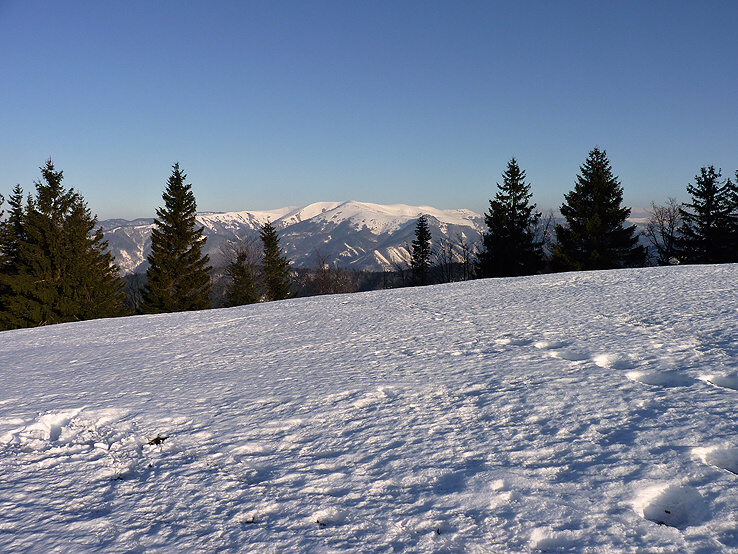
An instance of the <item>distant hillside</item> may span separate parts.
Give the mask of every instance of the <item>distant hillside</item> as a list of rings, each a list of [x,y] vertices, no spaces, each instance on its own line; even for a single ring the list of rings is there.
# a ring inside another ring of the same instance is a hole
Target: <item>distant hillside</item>
[[[290,260],[298,267],[314,266],[316,249],[334,265],[361,270],[389,270],[408,256],[404,246],[413,240],[416,221],[423,214],[427,216],[434,241],[442,239],[457,240],[461,238],[469,243],[478,243],[484,223],[482,216],[469,210],[441,210],[426,206],[385,205],[348,201],[344,202],[320,202],[301,207],[289,207],[268,211],[248,211],[217,213],[200,213],[197,217],[198,224],[204,226],[207,241],[206,250],[215,266],[221,263],[221,247],[228,242],[256,234],[265,221],[270,220],[280,234],[281,244]],[[124,274],[145,271],[150,250],[150,237],[153,219],[139,219],[132,221],[113,219],[100,222],[117,263]]]

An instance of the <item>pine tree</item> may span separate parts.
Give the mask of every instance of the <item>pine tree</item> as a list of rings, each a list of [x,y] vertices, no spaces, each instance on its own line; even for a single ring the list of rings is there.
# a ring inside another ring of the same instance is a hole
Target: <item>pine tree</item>
[[[227,261],[226,273],[231,280],[226,292],[226,306],[237,306],[255,303],[259,301],[258,278],[258,270],[259,260],[255,250],[254,236],[233,245],[227,253]]]
[[[22,221],[23,213],[23,189],[17,184],[8,200],[8,204],[10,208],[8,218],[0,224],[0,252],[2,256],[2,261],[0,267],[0,271],[4,273],[9,271],[11,272],[17,270],[19,243],[25,235],[23,231]]]
[[[596,147],[590,152],[585,164],[581,166],[574,190],[566,194],[560,210],[566,221],[566,225],[556,225],[557,244],[553,246],[553,260],[555,268],[565,270],[583,270],[610,269],[642,265],[645,260],[645,248],[639,246],[635,226],[624,226],[631,210],[621,206],[623,191],[618,179],[613,173],[605,151],[601,151]]]
[[[98,220],[90,212],[83,198],[73,189],[65,190],[61,184],[63,173],[56,171],[50,159],[42,169],[43,180],[35,183],[36,196],[28,198],[27,206],[22,208],[22,190],[17,186],[10,201],[11,212],[2,229],[2,247],[6,256],[2,270],[3,300],[2,327],[13,328],[121,315],[122,284],[101,229],[94,230]]]
[[[5,273],[6,268],[10,268],[10,256],[7,250],[12,241],[7,240],[6,222],[2,219],[5,212],[0,209],[0,311],[5,311],[6,291],[5,286],[3,283],[3,276]],[[4,204],[5,200],[4,196],[0,194],[0,208]]]
[[[483,234],[483,249],[479,256],[479,270],[483,277],[501,277],[525,275],[537,272],[542,266],[542,244],[536,237],[536,228],[542,215],[535,211],[535,204],[529,204],[532,196],[529,184],[525,183],[525,171],[521,171],[514,157],[509,161],[503,176],[503,185],[497,184],[498,190],[494,200],[489,200],[490,208],[485,217],[487,232]]]
[[[74,301],[79,319],[91,319],[103,316],[121,315],[124,283],[119,276],[118,267],[114,265],[114,259],[108,250],[108,244],[100,227],[96,228],[97,218],[92,215],[86,203],[78,196],[73,203],[66,222],[69,232],[67,236],[66,247],[72,258],[76,257],[79,261],[75,264],[71,259],[69,266],[72,277],[71,281],[78,283],[68,288],[68,296]],[[90,279],[90,274],[97,277]]]
[[[432,251],[431,244],[432,236],[428,225],[428,221],[426,215],[421,215],[418,219],[415,231],[415,238],[412,242],[411,265],[413,272],[413,278],[416,283],[422,285],[427,284]]]
[[[731,185],[730,203],[732,210],[733,218],[730,227],[730,244],[733,254],[733,261],[738,261],[738,169],[735,172],[735,179]]]
[[[279,238],[277,232],[268,220],[262,227],[260,231],[260,238],[263,244],[262,272],[266,301],[282,300],[290,297],[291,283],[289,273],[289,261],[283,256],[279,243]]]
[[[196,229],[196,201],[190,185],[185,183],[187,176],[179,169],[179,164],[175,163],[162,197],[165,203],[164,207],[157,208],[151,237],[152,250],[148,258],[147,283],[144,290],[142,307],[145,312],[156,313],[198,310],[210,307],[210,296],[211,290],[209,257],[201,253],[207,239],[203,235],[203,228]]]
[[[12,235],[8,235],[8,227],[7,223],[3,218],[5,213],[3,209],[0,209],[0,274],[1,274],[4,267],[8,265],[11,257],[8,248],[12,248],[12,242],[13,244]],[[5,202],[4,196],[0,193],[0,208],[2,207]]]
[[[227,291],[226,296],[227,306],[235,306],[251,304],[258,302],[259,296],[257,284],[252,272],[252,269],[245,254],[240,252],[233,261],[229,265],[227,269],[228,274],[231,278],[232,282]]]
[[[733,184],[728,180],[721,180],[721,171],[711,166],[701,168],[700,174],[695,176],[695,185],[688,184],[687,191],[692,196],[692,202],[683,204],[679,211],[682,220],[677,241],[678,259],[684,263],[722,263],[738,261],[734,231],[738,223],[735,198],[736,192]]]
[[[17,184],[13,191],[13,195],[7,200],[10,207],[9,216],[0,223],[0,314],[4,314],[0,319],[0,330],[20,326],[21,322],[12,322],[16,318],[11,317],[10,306],[14,294],[11,285],[13,278],[18,274],[19,266],[19,240],[24,236],[22,224],[23,210],[23,190]]]

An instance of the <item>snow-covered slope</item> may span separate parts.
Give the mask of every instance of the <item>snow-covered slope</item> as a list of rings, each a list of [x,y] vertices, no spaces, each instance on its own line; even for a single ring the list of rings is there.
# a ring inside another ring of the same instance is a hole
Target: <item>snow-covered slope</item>
[[[738,548],[738,294],[738,264],[574,273],[293,300],[230,309],[85,322],[0,333],[0,551],[77,552],[733,552]]]
[[[281,245],[292,262],[298,267],[314,265],[316,249],[331,263],[362,270],[390,270],[408,254],[403,247],[412,241],[417,219],[421,214],[427,215],[434,240],[463,238],[470,243],[478,241],[483,222],[482,216],[468,210],[439,210],[428,206],[384,205],[350,201],[346,202],[320,202],[301,207],[290,207],[269,211],[250,211],[219,213],[200,213],[197,217],[198,224],[203,226],[208,239],[206,250],[215,265],[221,262],[221,248],[226,242],[257,234],[259,229],[269,219],[279,232]],[[100,222],[113,254],[123,274],[145,270],[150,249],[150,236],[153,220],[137,220],[131,223],[119,219]]]

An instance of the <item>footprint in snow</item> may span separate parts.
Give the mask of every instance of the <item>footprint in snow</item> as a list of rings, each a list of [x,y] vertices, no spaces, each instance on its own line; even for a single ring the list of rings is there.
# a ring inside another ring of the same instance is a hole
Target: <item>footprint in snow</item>
[[[358,408],[364,408],[379,403],[395,399],[400,393],[400,389],[394,387],[380,386],[352,403],[353,407]]]
[[[31,422],[20,420],[16,422],[26,424],[1,436],[0,437],[0,444],[13,444],[23,446],[30,450],[45,450],[52,447],[51,443],[68,444],[94,444],[96,436],[101,442],[104,437],[98,437],[99,433],[108,424],[115,419],[115,411],[101,412],[98,420],[88,421],[80,416],[82,408],[69,411],[49,412],[38,416],[35,421]]]
[[[500,346],[524,346],[532,343],[534,341],[532,339],[523,337],[504,336],[499,338],[495,339],[495,343]]]
[[[593,360],[597,366],[608,369],[629,369],[633,367],[633,363],[628,357],[615,354],[603,354],[594,357]]]
[[[644,490],[634,504],[635,511],[646,519],[655,523],[681,529],[702,523],[708,517],[708,511],[706,503],[697,489],[689,486],[670,485],[651,488]]]
[[[709,383],[719,387],[735,390],[738,390],[738,372],[734,372],[726,375],[709,375],[700,378]]]
[[[583,361],[589,358],[589,354],[575,349],[569,348],[565,348],[560,350],[554,350],[551,352],[551,356],[561,359],[571,361]]]
[[[705,463],[726,470],[734,474],[738,475],[738,448],[734,447],[709,447],[707,448],[695,448],[694,453]]]
[[[539,349],[551,351],[548,353],[552,357],[570,361],[582,361],[590,358],[589,353],[570,347],[570,342],[560,341],[539,341],[534,343],[534,346]]]
[[[690,386],[694,384],[696,380],[677,371],[633,371],[626,374],[629,379],[648,385],[666,387],[675,387]]]
[[[560,349],[569,346],[569,342],[559,341],[539,341],[534,344],[534,346],[539,349]]]

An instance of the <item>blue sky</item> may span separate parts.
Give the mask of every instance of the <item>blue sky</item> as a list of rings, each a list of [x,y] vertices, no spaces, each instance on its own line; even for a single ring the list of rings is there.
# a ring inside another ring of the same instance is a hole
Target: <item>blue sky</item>
[[[738,3],[731,1],[506,2],[360,1],[111,2],[0,0],[0,191],[7,196],[16,182],[30,190],[48,156],[65,173],[65,185],[79,190],[99,217],[153,217],[173,164],[178,161],[190,179],[201,211],[264,209],[322,201],[350,200],[485,210],[508,160],[514,155],[526,171],[536,201],[541,208],[559,207],[592,147],[604,148],[624,188],[627,206],[644,206],[672,195],[687,201],[685,187],[703,165],[713,164],[731,177],[738,168]]]

